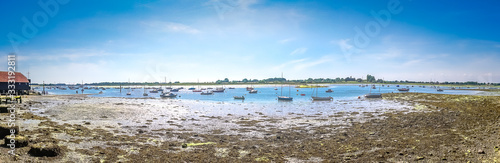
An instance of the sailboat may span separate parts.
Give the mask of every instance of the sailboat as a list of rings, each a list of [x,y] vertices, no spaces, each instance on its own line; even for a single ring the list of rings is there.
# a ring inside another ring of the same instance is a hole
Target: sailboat
[[[330,96],[326,97],[319,97],[318,94],[319,90],[318,92],[318,87],[315,88],[316,92],[316,96],[313,96],[311,95],[312,100],[315,101],[329,101],[333,100],[333,97]],[[313,90],[313,95],[314,93],[314,88]]]
[[[240,100],[244,100],[246,98],[243,96],[234,96],[235,101],[236,99]]]
[[[246,87],[246,90],[249,91],[253,90],[254,88],[252,84],[250,87]]]
[[[200,89],[199,80],[198,78],[198,89],[195,89],[191,91],[194,92],[202,92],[202,89]]]
[[[143,96],[148,96],[148,93],[146,93],[146,89],[144,85],[143,89],[144,91]]]
[[[221,87],[217,87],[214,91],[213,89],[213,92],[222,93],[225,91],[225,88]]]
[[[282,94],[283,90],[282,91],[283,87],[283,82],[281,85],[281,95],[279,96],[278,97],[278,101],[292,101],[293,99],[293,97],[290,97],[291,89],[289,85],[289,96],[283,96]],[[283,72],[282,74],[282,79],[283,77]]]
[[[129,86],[129,90],[126,95],[131,95],[130,88]],[[129,82],[130,84],[130,80],[129,78]]]
[[[160,97],[165,98],[172,98],[177,97],[177,94],[176,94],[169,92],[164,92],[166,93],[162,93],[160,96]]]
[[[213,91],[207,91],[205,92],[201,92],[201,95],[213,95]]]
[[[399,90],[399,91],[403,92],[407,92],[411,89],[407,88],[401,88],[397,90]]]
[[[371,93],[371,88],[370,91],[368,94],[364,95],[366,99],[367,98],[382,98],[382,94],[380,92],[380,86],[379,89],[379,93]],[[372,86],[375,87],[375,85]]]

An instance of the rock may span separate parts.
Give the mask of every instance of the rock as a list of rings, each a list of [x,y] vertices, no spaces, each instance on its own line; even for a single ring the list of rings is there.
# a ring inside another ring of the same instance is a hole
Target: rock
[[[88,122],[83,123],[86,125],[90,125],[92,123]]]
[[[6,124],[8,123],[0,123],[0,139],[3,138],[8,135],[11,135],[11,129],[13,129],[16,131],[13,133],[17,134],[19,130],[19,127],[17,126],[11,127]]]
[[[28,142],[29,142],[28,138],[27,138],[23,136],[15,136],[14,141],[15,139],[15,144],[14,142],[15,148],[18,148],[28,146]],[[4,139],[5,145],[6,147],[10,147],[9,145],[11,140],[9,136],[6,136]]]
[[[478,154],[485,154],[484,150],[478,150]]]
[[[54,157],[60,155],[62,152],[61,148],[55,144],[54,143],[42,142],[43,143],[38,143],[31,146],[31,148],[28,153],[32,156],[39,157]]]
[[[182,144],[182,148],[187,148],[188,147],[187,144],[183,143],[185,144]]]
[[[0,106],[0,113],[8,113],[8,107],[6,106]]]

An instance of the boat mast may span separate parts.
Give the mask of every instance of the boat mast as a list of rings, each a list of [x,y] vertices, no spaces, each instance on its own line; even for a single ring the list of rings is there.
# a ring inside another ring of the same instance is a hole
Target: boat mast
[[[282,90],[283,82],[281,84],[281,96],[284,96],[282,94]],[[281,78],[282,80],[283,78],[283,73],[282,71]]]

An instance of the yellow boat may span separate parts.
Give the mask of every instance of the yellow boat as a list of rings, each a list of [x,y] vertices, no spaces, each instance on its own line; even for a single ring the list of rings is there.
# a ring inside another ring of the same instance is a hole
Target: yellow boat
[[[295,87],[296,88],[316,88],[329,87],[327,86],[313,85],[300,85]]]

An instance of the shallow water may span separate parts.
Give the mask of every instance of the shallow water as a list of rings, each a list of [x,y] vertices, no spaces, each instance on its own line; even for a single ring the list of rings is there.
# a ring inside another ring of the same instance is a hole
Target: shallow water
[[[359,96],[372,92],[373,93],[383,93],[400,92],[396,89],[405,87],[407,86],[396,87],[396,85],[386,85],[382,87],[378,84],[376,89],[371,89],[371,87],[359,87],[359,85],[328,85],[328,88],[318,88],[318,93],[315,92],[315,89],[309,88],[296,88],[284,86],[282,92],[280,86],[264,85],[266,86],[256,86],[255,88],[259,92],[256,94],[250,94],[246,91],[245,86],[240,85],[233,89],[228,89],[227,87],[225,93],[214,93],[214,95],[200,95],[200,92],[193,92],[186,87],[178,92],[173,92],[178,95],[178,99],[227,102],[242,102],[246,103],[250,102],[267,103],[277,102],[277,96],[281,95],[293,97],[293,102],[300,102],[311,101],[311,95],[318,96],[330,96],[337,100],[344,100],[355,99]],[[160,98],[160,93],[149,93],[150,89],[146,89],[149,95],[143,97],[144,89],[138,86],[137,89],[121,89],[123,90],[113,88],[104,90],[99,90],[90,89],[83,92],[86,94],[96,94],[92,97],[115,97],[138,98],[147,97]],[[481,91],[455,90],[448,90],[448,87],[440,87],[446,91],[442,92],[437,92],[436,88],[414,86],[414,87],[409,86],[411,92],[446,94],[455,94],[470,95],[477,94]],[[45,89],[51,94],[76,94],[76,90],[71,90]],[[235,100],[233,96],[245,96],[245,100]],[[329,89],[333,89],[334,93],[325,93]],[[130,91],[133,95],[127,95],[125,94]],[[205,86],[214,88],[216,86]],[[97,94],[101,91],[104,93],[102,94]],[[274,90],[275,87],[279,90]]]

